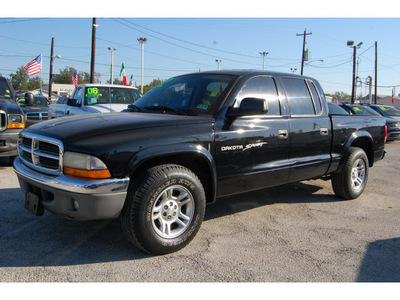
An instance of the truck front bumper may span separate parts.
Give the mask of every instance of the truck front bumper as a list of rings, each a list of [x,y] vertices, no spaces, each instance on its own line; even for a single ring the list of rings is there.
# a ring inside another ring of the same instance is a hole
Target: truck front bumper
[[[14,162],[14,170],[17,176],[22,190],[26,193],[28,192],[33,193],[39,197],[41,203],[45,209],[53,213],[69,219],[85,220],[113,219],[119,216],[124,204],[129,183],[129,178],[118,178],[103,180],[85,180],[62,175],[54,176],[43,174],[35,171],[27,167],[17,158]]]
[[[21,129],[8,129],[0,133],[0,157],[15,156],[19,155],[18,154],[17,147],[18,134],[23,130]]]

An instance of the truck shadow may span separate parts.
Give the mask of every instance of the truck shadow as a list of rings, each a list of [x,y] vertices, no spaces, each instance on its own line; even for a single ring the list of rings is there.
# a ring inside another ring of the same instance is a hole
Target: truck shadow
[[[379,240],[369,244],[368,248],[361,265],[357,280],[359,282],[400,282],[400,237],[382,240]]]
[[[43,217],[36,217],[24,209],[24,195],[20,189],[0,189],[4,200],[0,210],[1,225],[0,230],[0,267],[56,266],[63,266],[143,259],[152,256],[143,252],[128,242],[123,235],[119,220],[97,221],[76,221],[64,219],[47,212]],[[335,197],[330,195],[313,194],[322,187],[300,183],[296,183],[278,187],[272,188],[241,195],[228,197],[217,200],[216,204],[207,206],[205,221],[216,218],[267,205],[271,205],[275,203],[301,203],[342,201]]]

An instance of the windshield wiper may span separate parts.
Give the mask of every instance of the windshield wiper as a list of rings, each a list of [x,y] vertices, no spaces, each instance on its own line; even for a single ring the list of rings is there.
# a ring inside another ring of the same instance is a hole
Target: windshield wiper
[[[188,115],[185,112],[176,108],[165,106],[148,106],[144,109],[159,111],[170,111],[180,115]]]
[[[142,112],[142,109],[138,106],[133,104],[129,104],[131,105],[128,105],[128,109],[133,109],[135,113],[136,112]]]

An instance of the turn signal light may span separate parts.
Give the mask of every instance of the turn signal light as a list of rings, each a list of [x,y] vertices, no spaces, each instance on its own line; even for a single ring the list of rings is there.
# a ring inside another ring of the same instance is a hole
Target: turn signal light
[[[111,177],[110,171],[106,170],[87,170],[64,167],[64,174],[67,175],[91,179],[106,179]]]
[[[25,124],[24,123],[12,124],[13,123],[9,124],[11,123],[7,124],[7,129],[23,129],[25,128]]]

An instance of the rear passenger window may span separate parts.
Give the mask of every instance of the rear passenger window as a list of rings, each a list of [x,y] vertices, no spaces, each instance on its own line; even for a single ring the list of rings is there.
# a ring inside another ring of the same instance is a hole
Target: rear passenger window
[[[318,115],[322,112],[322,107],[320,98],[316,88],[313,82],[311,81],[307,81],[313,98],[316,112],[317,116]]]
[[[290,107],[291,115],[315,115],[314,105],[308,88],[305,80],[301,79],[291,78],[283,78],[284,85],[285,85],[288,102]]]
[[[236,100],[235,107],[239,107],[242,99],[247,98],[258,98],[265,99],[268,103],[268,110],[267,115],[280,115],[281,113],[277,90],[276,86],[275,81],[272,77],[255,77],[248,80],[242,88],[238,95]]]

